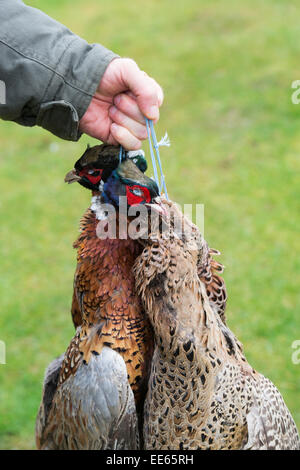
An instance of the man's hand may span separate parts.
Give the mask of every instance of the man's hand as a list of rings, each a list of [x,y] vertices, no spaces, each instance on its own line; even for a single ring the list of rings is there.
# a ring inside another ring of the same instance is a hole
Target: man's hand
[[[104,142],[116,145],[119,143],[128,150],[138,150],[141,146],[141,140],[147,139],[147,132],[145,124],[144,115],[155,122],[159,119],[159,108],[163,101],[163,93],[161,88],[154,79],[150,78],[145,72],[141,71],[137,65],[132,59],[122,58],[116,58],[108,66],[104,74],[96,92],[87,110],[80,121],[80,130],[85,133]]]

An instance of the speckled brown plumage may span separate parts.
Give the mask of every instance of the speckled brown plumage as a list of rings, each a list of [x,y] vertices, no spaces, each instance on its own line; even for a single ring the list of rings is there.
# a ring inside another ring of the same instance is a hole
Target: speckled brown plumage
[[[195,227],[191,225],[190,235],[179,236],[174,230],[168,239],[155,230],[144,244],[144,250],[135,263],[136,284],[154,329],[156,340],[144,416],[145,422],[144,429],[145,449],[156,449],[300,449],[298,433],[294,422],[280,394],[274,385],[250,366],[244,356],[241,345],[213,308],[207,293],[207,287],[198,275],[202,258],[206,264],[207,245]],[[168,212],[174,205],[165,202],[165,207]],[[177,217],[183,217],[177,209]]]
[[[224,266],[213,258],[221,253],[217,250],[209,248],[206,255],[202,257],[201,262],[198,266],[198,274],[199,278],[204,284],[206,288],[206,292],[211,306],[220,317],[224,324],[226,324],[226,319],[225,314],[227,298],[227,293],[224,279],[220,275],[224,270]]]
[[[209,247],[207,243],[203,240],[203,245],[201,254],[201,258],[198,259],[198,276],[205,286],[207,295],[212,308],[220,317],[223,323],[226,324],[226,318],[225,314],[227,299],[227,292],[224,279],[220,275],[224,270],[224,266],[213,258],[222,254],[217,250]],[[171,211],[173,211],[173,215],[170,217],[168,222],[172,231],[175,229],[174,225],[178,219],[175,214],[178,213],[178,206],[174,203],[172,203]],[[198,228],[194,225],[189,225],[188,223],[189,228],[195,237],[197,238],[198,234]],[[185,219],[183,223],[187,223],[187,219]]]

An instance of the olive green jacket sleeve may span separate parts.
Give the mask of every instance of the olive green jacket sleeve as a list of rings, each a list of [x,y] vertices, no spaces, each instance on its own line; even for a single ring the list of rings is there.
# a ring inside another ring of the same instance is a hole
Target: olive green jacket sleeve
[[[63,139],[77,141],[81,135],[78,129],[79,121],[85,112],[98,85],[110,61],[117,56],[99,44],[89,44],[64,26],[38,10],[27,6],[21,0],[0,0],[0,118],[16,122],[26,126],[38,125],[44,128]]]

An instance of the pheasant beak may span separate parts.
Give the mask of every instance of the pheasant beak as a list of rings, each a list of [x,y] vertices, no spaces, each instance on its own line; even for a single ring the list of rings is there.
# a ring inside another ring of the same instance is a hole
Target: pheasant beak
[[[80,181],[81,179],[82,178],[78,175],[77,174],[75,169],[73,169],[67,173],[64,179],[65,182],[69,184]]]
[[[150,211],[152,210],[162,216],[167,216],[167,212],[164,207],[160,202],[159,198],[155,198],[157,199],[153,199],[153,203],[146,203],[145,206],[150,209]]]

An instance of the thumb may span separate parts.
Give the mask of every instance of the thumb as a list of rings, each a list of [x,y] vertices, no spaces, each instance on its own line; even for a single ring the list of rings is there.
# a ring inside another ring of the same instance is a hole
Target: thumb
[[[127,64],[124,64],[122,75],[123,82],[136,98],[137,103],[142,113],[148,118],[154,120],[158,120],[159,116],[159,107],[161,106],[163,99],[163,93],[161,88],[154,79],[150,78],[145,72],[141,71],[135,62],[131,59],[127,59]]]

